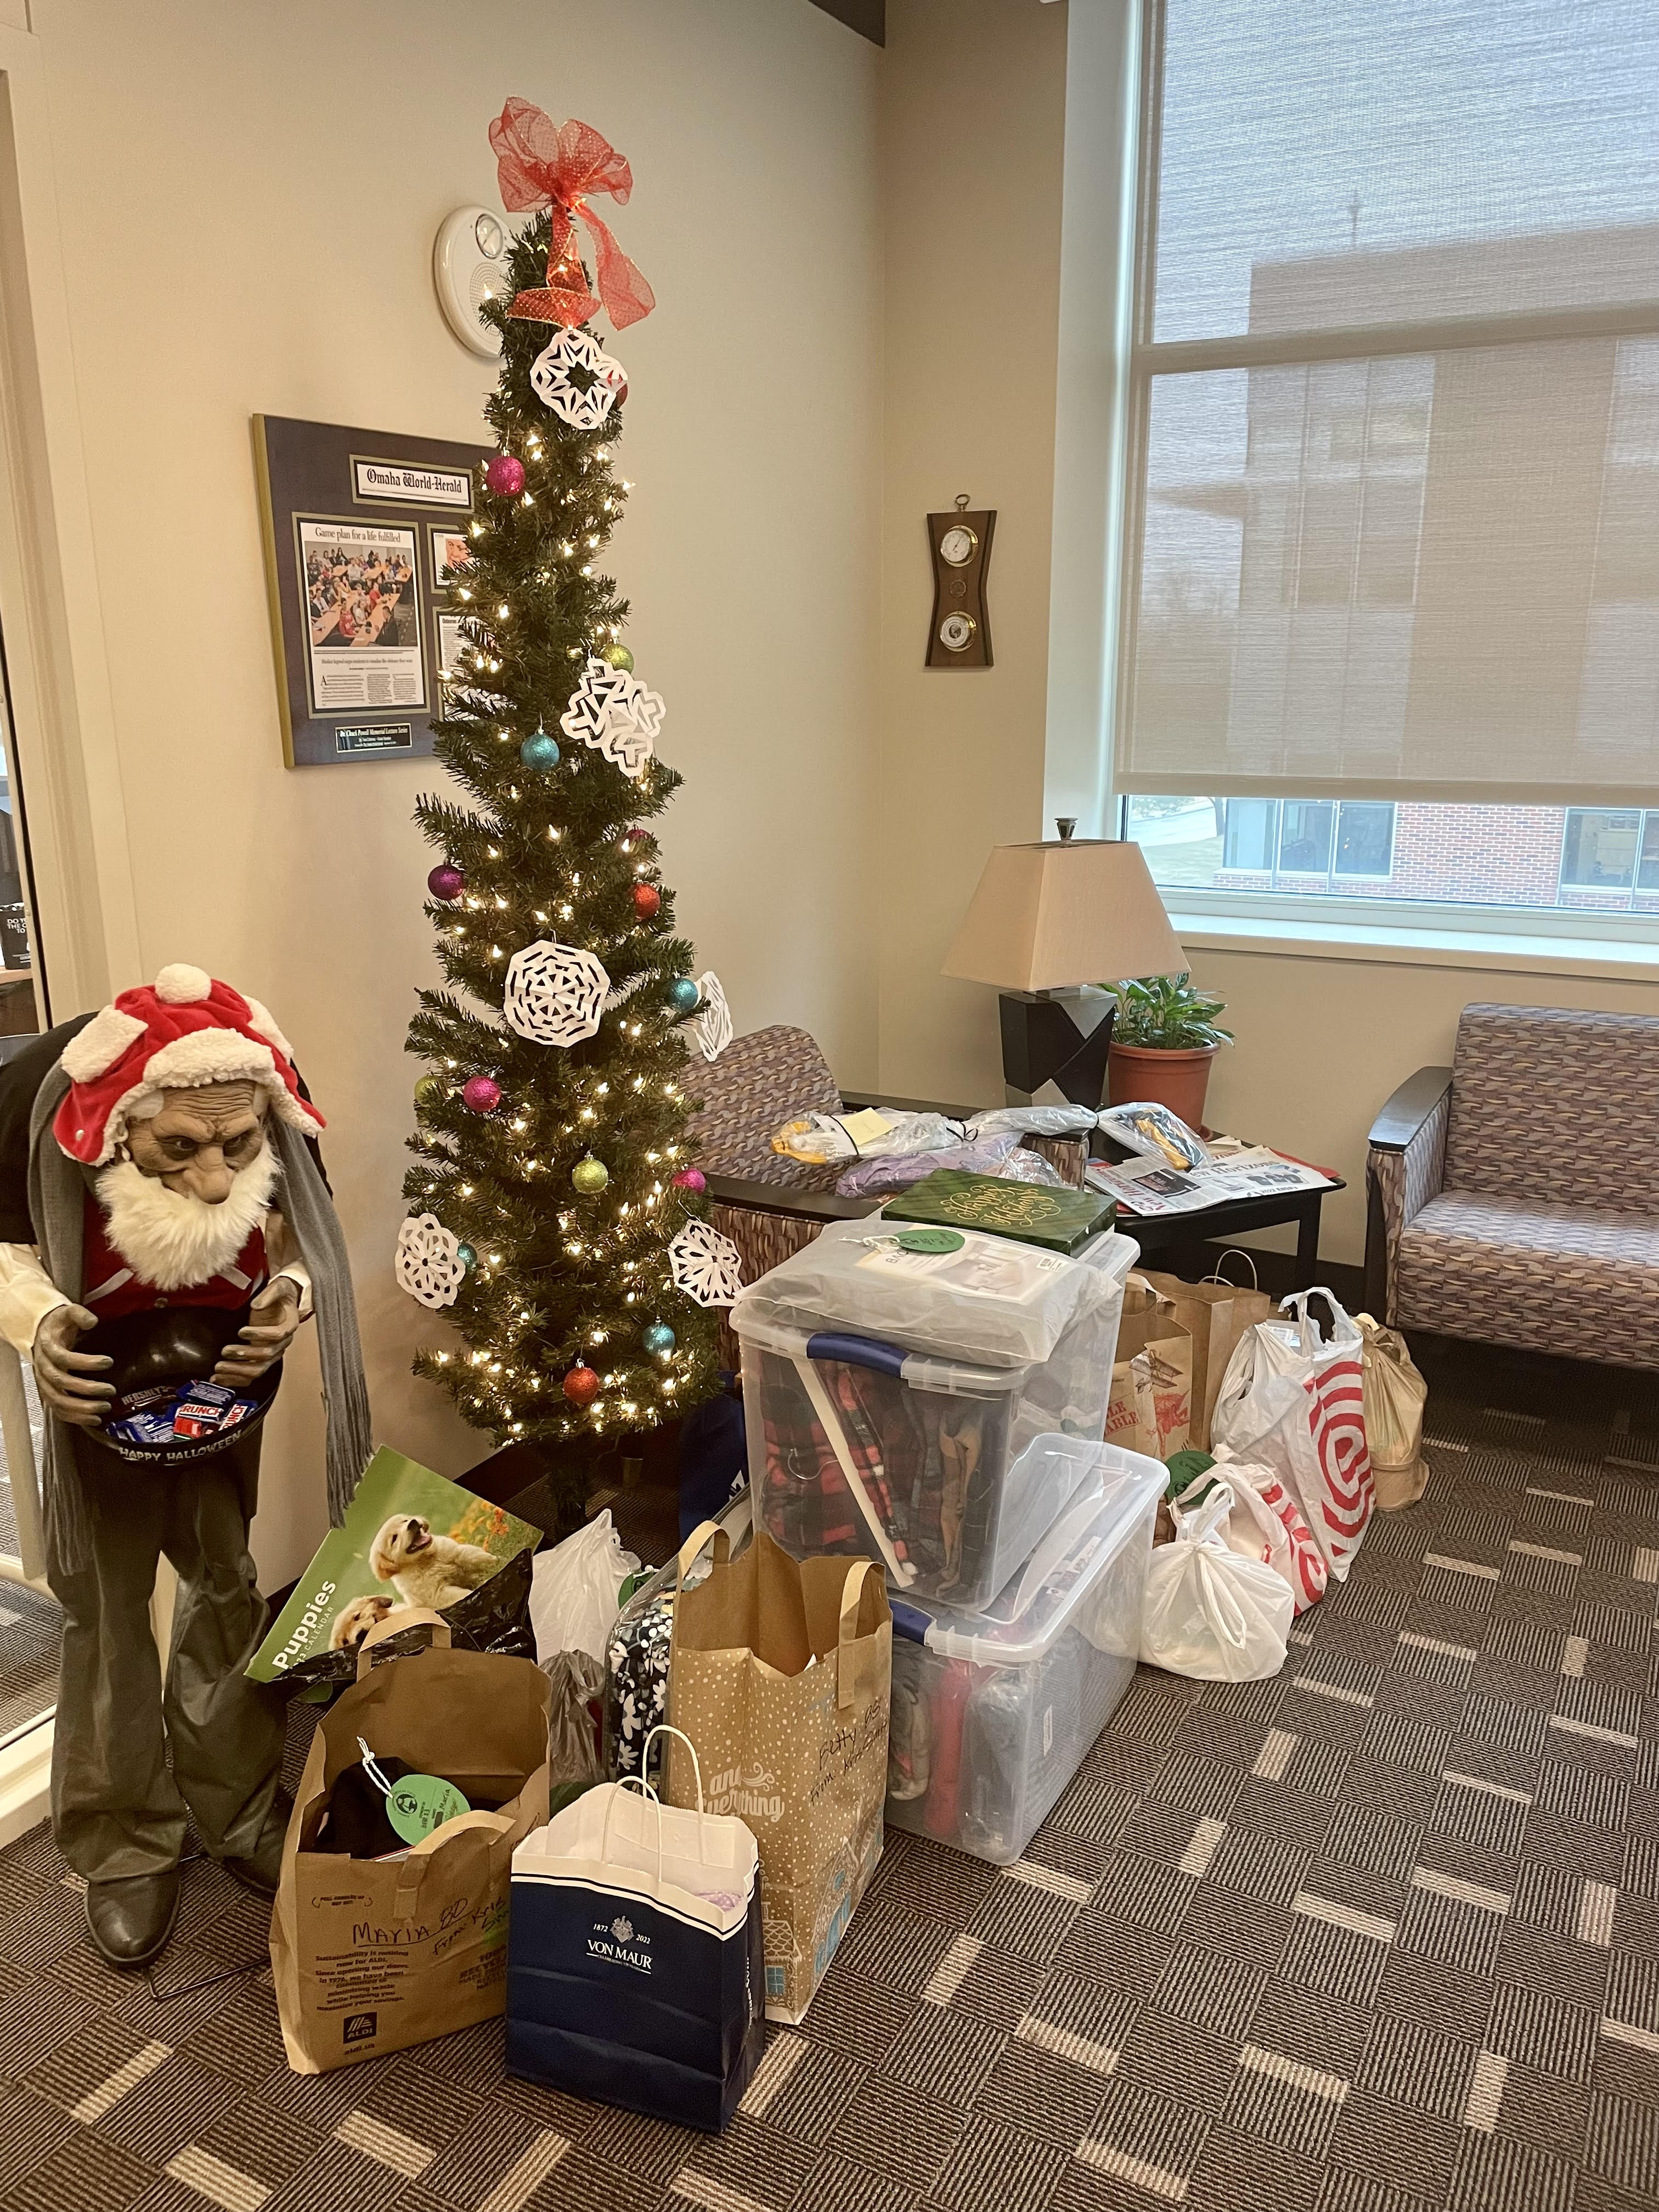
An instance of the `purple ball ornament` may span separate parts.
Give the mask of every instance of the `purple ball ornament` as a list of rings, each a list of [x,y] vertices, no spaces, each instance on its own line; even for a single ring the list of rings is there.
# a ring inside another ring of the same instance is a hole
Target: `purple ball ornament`
[[[491,1077],[478,1075],[469,1079],[464,1087],[462,1094],[463,1103],[469,1110],[476,1114],[487,1115],[495,1111],[500,1103],[502,1095],[500,1085]]]
[[[427,879],[428,891],[434,898],[447,903],[453,902],[459,899],[465,887],[466,878],[463,871],[453,864],[446,862],[432,868]]]
[[[672,1178],[672,1187],[696,1194],[707,1189],[706,1177],[701,1170],[693,1166],[675,1172]]]
[[[498,453],[491,459],[485,470],[485,483],[489,491],[499,497],[508,498],[514,497],[522,491],[526,479],[526,471],[522,462],[510,453]]]

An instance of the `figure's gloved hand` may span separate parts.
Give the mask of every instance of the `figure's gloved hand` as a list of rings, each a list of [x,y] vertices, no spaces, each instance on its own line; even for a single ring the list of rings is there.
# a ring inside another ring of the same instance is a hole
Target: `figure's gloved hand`
[[[92,1429],[101,1425],[115,1395],[112,1385],[96,1378],[113,1364],[108,1357],[79,1352],[73,1348],[82,1334],[97,1325],[97,1316],[83,1306],[71,1304],[57,1306],[42,1318],[36,1330],[30,1352],[40,1396],[52,1413],[67,1423]]]
[[[283,1355],[300,1328],[300,1292],[298,1285],[288,1276],[277,1276],[251,1304],[248,1323],[239,1333],[240,1340],[227,1345],[211,1377],[214,1382],[233,1388],[253,1382]]]

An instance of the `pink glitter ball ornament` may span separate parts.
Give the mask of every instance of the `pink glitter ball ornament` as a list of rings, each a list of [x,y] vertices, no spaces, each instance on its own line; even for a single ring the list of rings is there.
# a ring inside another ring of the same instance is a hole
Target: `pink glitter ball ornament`
[[[699,1194],[707,1188],[706,1178],[702,1171],[693,1167],[676,1171],[672,1179],[673,1187]]]
[[[526,479],[525,465],[512,454],[501,453],[492,458],[485,469],[485,482],[489,491],[498,496],[507,498],[516,496],[523,489]]]
[[[462,1096],[465,1108],[477,1114],[486,1115],[495,1111],[501,1099],[501,1088],[493,1078],[478,1074],[469,1079],[464,1087]]]

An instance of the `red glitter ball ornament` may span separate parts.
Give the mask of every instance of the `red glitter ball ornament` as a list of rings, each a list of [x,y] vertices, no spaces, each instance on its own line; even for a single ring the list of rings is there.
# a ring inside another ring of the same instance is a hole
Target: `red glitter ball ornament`
[[[661,905],[661,896],[656,887],[647,883],[639,883],[633,888],[632,899],[637,916],[643,921],[648,921],[657,915]]]
[[[573,1406],[585,1407],[592,1404],[600,1388],[599,1377],[594,1370],[584,1364],[580,1364],[567,1372],[562,1383],[563,1395]]]
[[[522,490],[526,481],[524,465],[514,455],[502,453],[494,456],[485,469],[485,483],[491,494],[502,497],[514,497]]]
[[[491,1077],[478,1075],[469,1079],[464,1087],[462,1095],[464,1104],[470,1110],[481,1115],[494,1112],[500,1103],[502,1093],[499,1084]]]
[[[701,1170],[692,1167],[676,1171],[672,1179],[673,1187],[699,1194],[707,1188],[706,1178]]]

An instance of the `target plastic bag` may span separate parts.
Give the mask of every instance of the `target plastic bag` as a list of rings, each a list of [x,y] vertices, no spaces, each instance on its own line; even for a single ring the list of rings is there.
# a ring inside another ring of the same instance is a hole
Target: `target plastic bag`
[[[1140,1645],[1142,1662],[1196,1679],[1237,1681],[1262,1679],[1276,1674],[1285,1662],[1295,1604],[1291,1586],[1272,1565],[1231,1549],[1224,1531],[1235,1506],[1235,1493],[1227,1481],[1217,1481],[1189,1515],[1172,1507],[1176,1529],[1174,1542],[1153,1548],[1145,1593]]]
[[[1265,1464],[1279,1475],[1296,1500],[1333,1577],[1344,1580],[1371,1516],[1375,1499],[1364,1412],[1361,1333],[1330,1291],[1320,1288],[1296,1293],[1281,1303],[1280,1315],[1254,1325],[1237,1345],[1224,1374],[1212,1420],[1212,1448],[1233,1461]],[[1331,1337],[1322,1340],[1309,1302],[1323,1299],[1331,1315]]]
[[[1328,1586],[1328,1568],[1298,1505],[1276,1472],[1266,1466],[1237,1463],[1224,1459],[1218,1469],[1235,1492],[1235,1505],[1225,1530],[1229,1548],[1264,1560],[1283,1577],[1291,1589],[1297,1615],[1320,1600]]]

